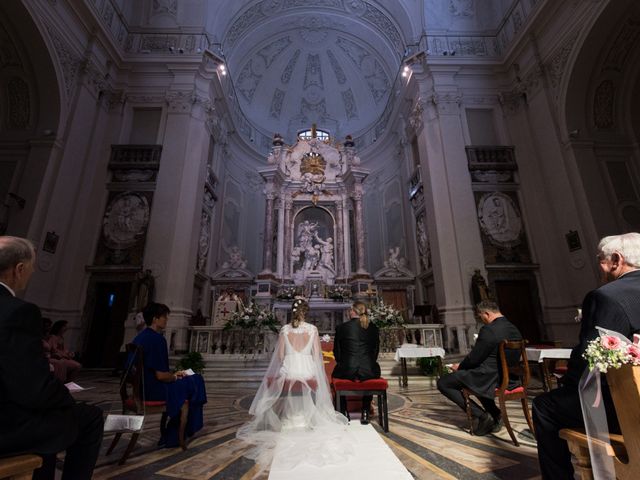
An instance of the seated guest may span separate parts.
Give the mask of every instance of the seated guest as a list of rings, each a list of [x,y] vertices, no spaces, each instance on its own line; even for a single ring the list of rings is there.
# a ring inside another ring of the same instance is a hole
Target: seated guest
[[[350,320],[337,326],[334,341],[334,355],[336,363],[332,376],[336,378],[351,380],[366,380],[380,378],[380,367],[377,361],[379,350],[379,330],[375,324],[371,324],[367,314],[366,304],[360,302],[355,302],[350,310]],[[362,413],[360,421],[363,425],[369,423],[369,414],[372,400],[372,396],[362,396]],[[344,404],[339,406],[343,414],[349,418],[345,399]]]
[[[473,430],[475,435],[486,435],[493,431],[498,431],[502,425],[501,413],[494,400],[496,387],[499,381],[498,351],[500,343],[504,340],[518,340],[523,339],[518,329],[502,315],[497,304],[489,299],[476,304],[476,313],[484,325],[479,331],[477,340],[473,348],[460,364],[452,366],[453,372],[442,376],[437,383],[438,390],[445,396],[455,403],[465,412],[466,408],[462,389],[467,388],[473,391],[481,402],[482,408],[471,400],[471,408],[474,419],[474,426]]]
[[[63,360],[52,358],[51,353],[51,346],[47,340],[48,339],[50,330],[53,322],[48,318],[42,317],[43,325],[43,333],[42,346],[45,358],[46,358],[49,364],[50,370],[56,378],[58,378],[61,382],[66,383],[67,375],[67,370]]]
[[[143,329],[131,342],[143,348],[144,371],[143,376],[145,401],[166,401],[169,420],[166,433],[166,438],[161,438],[160,443],[169,447],[178,446],[178,428],[180,417],[180,410],[185,401],[189,401],[189,409],[188,422],[185,433],[188,437],[201,429],[203,425],[202,405],[207,401],[203,378],[199,374],[189,375],[184,371],[170,372],[167,343],[163,334],[166,328],[170,311],[167,305],[151,302],[142,311],[147,328]]]
[[[24,290],[34,270],[35,252],[33,245],[27,240],[18,237],[0,236],[0,456],[34,453],[43,456],[43,466],[34,472],[34,479],[55,479],[56,453],[66,450],[62,480],[90,480],[98,455],[103,433],[103,413],[98,407],[75,402],[66,387],[50,373],[49,366],[42,349],[42,321],[39,307],[15,297],[15,293]]]
[[[76,376],[82,366],[79,362],[75,360],[75,354],[65,348],[64,339],[65,332],[66,334],[68,322],[65,320],[58,320],[51,327],[47,341],[50,347],[50,359],[57,360],[63,365],[66,372],[66,382],[72,381]]]
[[[584,422],[579,395],[578,383],[588,364],[583,357],[587,344],[598,336],[596,326],[616,331],[630,338],[640,330],[640,233],[628,233],[621,235],[604,237],[598,244],[598,261],[603,285],[587,294],[583,300],[581,325],[578,344],[573,348],[566,373],[563,378],[563,385],[559,388],[538,396],[533,400],[533,419],[537,440],[539,462],[543,479],[574,479],[574,471],[567,442],[557,436],[562,428],[584,428]],[[619,433],[619,426],[606,378],[602,375],[602,397],[605,405],[609,430],[614,433]]]

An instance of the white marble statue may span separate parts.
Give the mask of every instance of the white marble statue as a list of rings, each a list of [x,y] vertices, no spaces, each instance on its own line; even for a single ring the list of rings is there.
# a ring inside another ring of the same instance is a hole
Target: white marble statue
[[[242,269],[246,268],[247,263],[245,259],[243,258],[241,250],[238,246],[233,246],[228,249],[225,248],[228,256],[227,260],[222,264],[222,268],[227,269]]]

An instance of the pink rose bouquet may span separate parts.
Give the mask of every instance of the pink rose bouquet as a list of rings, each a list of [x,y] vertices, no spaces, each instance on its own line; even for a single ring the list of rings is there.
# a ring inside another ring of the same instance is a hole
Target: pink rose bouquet
[[[617,369],[626,364],[640,365],[640,346],[620,337],[601,333],[599,337],[589,342],[583,356],[587,360],[590,370],[597,368],[600,372],[605,373],[609,369],[613,368]]]

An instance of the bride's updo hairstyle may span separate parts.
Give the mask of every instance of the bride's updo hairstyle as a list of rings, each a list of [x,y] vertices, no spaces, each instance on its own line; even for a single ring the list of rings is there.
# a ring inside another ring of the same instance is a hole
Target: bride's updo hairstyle
[[[367,312],[367,307],[363,302],[357,301],[353,303],[353,309],[358,313],[359,319],[360,324],[362,328],[367,329],[369,325],[370,321]]]
[[[294,328],[298,327],[301,322],[305,319],[306,315],[309,310],[309,306],[306,300],[302,297],[296,297],[293,303],[292,308],[292,321],[291,323]]]

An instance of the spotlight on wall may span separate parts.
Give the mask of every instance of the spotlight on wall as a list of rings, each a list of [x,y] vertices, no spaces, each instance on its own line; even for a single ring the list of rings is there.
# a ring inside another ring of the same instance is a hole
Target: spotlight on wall
[[[224,63],[223,63],[218,66],[218,69],[221,75],[227,75],[227,72],[226,67]]]
[[[174,53],[175,49],[173,46],[169,46],[168,49],[171,53]]]
[[[402,77],[406,77],[410,75],[411,71],[411,69],[409,65],[405,65],[403,68],[401,75]]]

